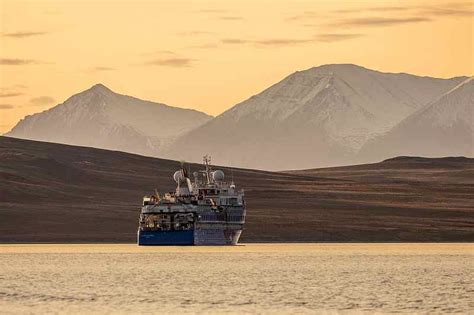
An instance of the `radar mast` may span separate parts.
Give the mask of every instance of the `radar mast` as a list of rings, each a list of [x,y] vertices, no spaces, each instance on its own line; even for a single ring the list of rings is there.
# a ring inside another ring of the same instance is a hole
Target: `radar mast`
[[[211,159],[210,155],[206,154],[203,158],[203,163],[205,166],[205,170],[207,182],[207,184],[209,184],[211,183],[211,179],[210,172],[211,171],[210,167]]]

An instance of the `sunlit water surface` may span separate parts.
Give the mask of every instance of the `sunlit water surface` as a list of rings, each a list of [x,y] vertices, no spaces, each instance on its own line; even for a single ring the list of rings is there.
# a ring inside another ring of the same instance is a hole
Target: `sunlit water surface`
[[[138,247],[134,245],[0,245],[0,313],[184,313],[351,313],[446,313],[451,312],[474,313],[474,246],[470,244],[308,244],[242,245],[234,247]]]

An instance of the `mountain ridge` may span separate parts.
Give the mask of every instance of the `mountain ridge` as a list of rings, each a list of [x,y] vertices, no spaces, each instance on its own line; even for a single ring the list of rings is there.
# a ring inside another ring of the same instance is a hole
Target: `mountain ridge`
[[[212,116],[197,111],[174,107],[165,104],[142,100],[138,98],[114,92],[103,84],[99,83],[83,91],[73,95],[63,102],[43,112],[27,116],[18,123],[6,136],[45,141],[81,145],[104,148],[155,156],[163,153],[164,148],[172,142],[173,137],[211,119]]]
[[[6,136],[118,150],[152,156],[192,161],[200,161],[202,155],[209,153],[229,165],[268,170],[325,167],[375,161],[381,157],[364,156],[361,152],[375,139],[389,132],[404,120],[461,84],[467,77],[442,78],[422,77],[405,73],[387,73],[351,64],[329,64],[294,72],[260,92],[239,103],[215,117],[193,110],[173,108],[165,104],[142,100],[135,97],[116,93],[101,83],[96,84],[84,91],[72,96],[62,103],[46,111],[25,117]],[[403,152],[393,152],[393,155],[403,155]]]
[[[389,130],[399,122],[430,101],[458,84],[464,77],[441,79],[404,74],[385,73],[350,64],[333,64],[315,67],[293,73],[259,93],[238,104],[199,127],[190,134],[185,133],[177,139],[175,148],[190,148],[186,150],[175,149],[170,156],[177,158],[184,155],[184,159],[197,160],[198,155],[192,152],[209,152],[233,165],[265,169],[287,169],[293,167],[289,161],[303,168],[348,164],[356,160],[355,155],[368,140]],[[238,144],[232,152],[222,152],[219,148],[226,147],[228,143]],[[287,154],[283,148],[290,151],[295,154]],[[252,156],[244,156],[240,152],[248,153]]]
[[[441,95],[435,100],[406,118],[388,132],[375,138],[364,146],[360,151],[361,162],[374,158],[383,158],[397,153],[404,155],[421,155],[429,157],[448,155],[474,156],[474,76],[462,82],[452,89]]]

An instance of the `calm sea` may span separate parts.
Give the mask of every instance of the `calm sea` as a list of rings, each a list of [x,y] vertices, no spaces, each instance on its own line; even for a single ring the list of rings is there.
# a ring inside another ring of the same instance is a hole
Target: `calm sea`
[[[98,313],[293,313],[423,313],[474,313],[474,244],[279,244],[271,245],[255,244],[232,247],[138,247],[134,245],[85,245],[0,245],[0,313],[12,314],[31,313]]]

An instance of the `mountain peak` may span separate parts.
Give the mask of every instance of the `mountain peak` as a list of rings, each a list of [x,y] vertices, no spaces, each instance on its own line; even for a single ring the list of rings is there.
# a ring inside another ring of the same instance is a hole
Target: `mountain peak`
[[[355,78],[358,80],[365,80],[373,75],[382,74],[384,73],[378,71],[369,69],[358,65],[352,64],[326,64],[314,67],[303,70],[294,72],[290,77],[311,78],[332,77],[336,76],[340,78],[345,79]]]
[[[92,91],[101,92],[112,92],[113,94],[113,91],[111,90],[103,84],[102,83],[98,83],[94,85],[88,90]]]
[[[314,67],[301,71],[298,72],[305,72],[312,73],[316,72],[327,73],[327,72],[331,73],[336,72],[361,71],[374,71],[358,65],[352,64],[326,64]]]
[[[163,104],[143,100],[130,96],[115,93],[104,85],[99,83],[70,97],[62,103],[48,110],[27,117],[19,122],[8,134],[12,137],[110,149],[141,154],[152,155],[160,154],[173,138],[182,133],[187,132],[208,121],[210,117],[204,113],[193,110],[173,107]]]

